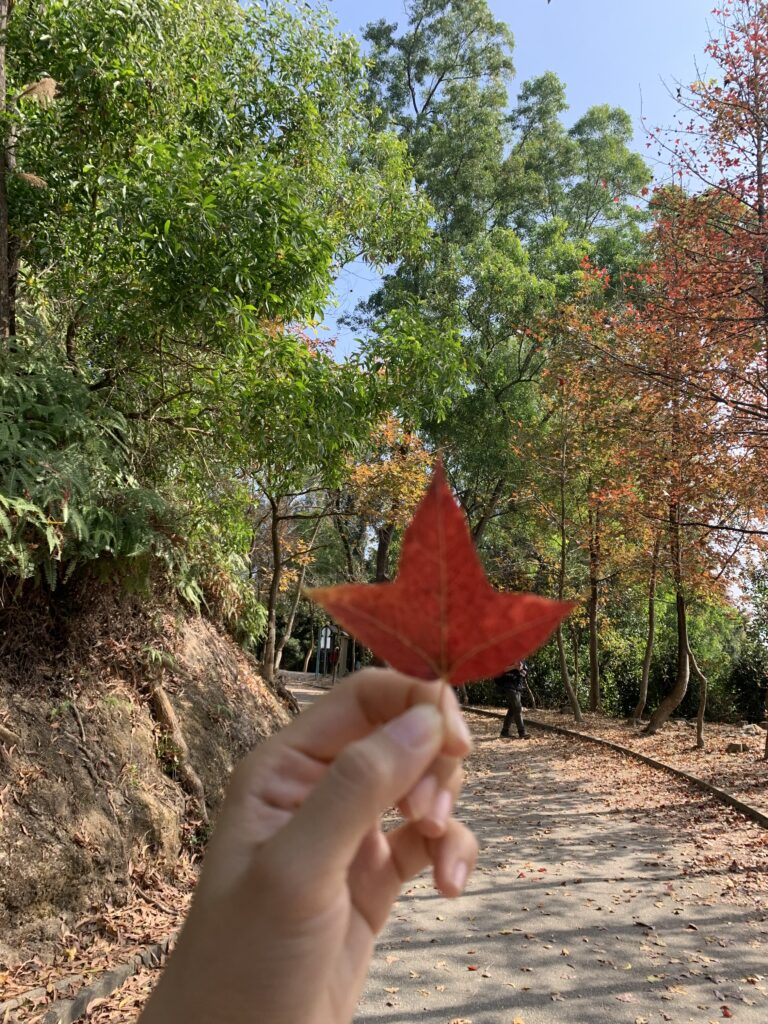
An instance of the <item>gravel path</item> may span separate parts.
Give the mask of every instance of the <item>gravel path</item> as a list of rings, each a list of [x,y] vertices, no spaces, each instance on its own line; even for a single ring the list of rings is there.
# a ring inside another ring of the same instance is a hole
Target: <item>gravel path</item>
[[[473,827],[481,843],[480,864],[467,894],[457,902],[440,898],[426,876],[416,881],[399,903],[379,946],[356,1022],[398,1024],[640,1024],[661,1021],[705,1023],[730,1018],[749,1024],[766,1024],[768,1008],[768,925],[764,889],[768,835],[685,785],[626,759],[553,736],[539,736],[525,743],[499,740],[497,722],[471,719],[477,749],[470,762],[460,816]],[[727,836],[731,835],[746,870],[733,865]]]

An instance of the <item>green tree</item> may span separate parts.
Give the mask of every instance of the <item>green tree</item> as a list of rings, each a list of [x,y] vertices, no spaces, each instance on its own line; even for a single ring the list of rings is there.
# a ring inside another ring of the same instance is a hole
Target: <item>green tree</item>
[[[434,218],[438,232],[460,243],[473,239],[486,223],[489,208],[495,203],[498,186],[495,173],[505,147],[505,108],[508,100],[507,85],[514,72],[512,60],[513,38],[508,26],[494,18],[485,0],[409,0],[405,6],[407,26],[399,36],[397,24],[381,21],[367,25],[362,36],[370,43],[371,87],[384,124],[393,125],[407,145],[414,167],[415,182],[425,191],[434,207]]]
[[[13,576],[31,575],[42,565],[52,584],[65,573],[65,562],[139,550],[115,540],[125,507],[142,508],[147,534],[140,550],[165,547],[197,557],[198,538],[214,538],[225,559],[243,548],[249,493],[242,474],[263,458],[296,457],[306,451],[308,379],[330,384],[329,400],[337,395],[337,377],[288,326],[318,317],[340,265],[359,256],[375,261],[394,260],[423,233],[424,202],[411,191],[406,146],[371,122],[364,65],[354,39],[338,35],[326,15],[275,3],[241,5],[232,0],[82,0],[19,0],[0,9],[8,24],[0,51],[0,144],[3,150],[0,202],[0,309],[6,342],[0,354],[4,393],[0,484],[8,543],[2,569]],[[347,390],[366,397],[359,366],[349,368],[336,413],[344,416]]]
[[[414,165],[414,177],[433,206],[431,239],[416,253],[407,255],[362,308],[356,321],[369,329],[368,345],[374,344],[381,319],[416,301],[425,322],[457,333],[463,348],[463,385],[444,406],[439,419],[426,412],[422,422],[435,445],[441,447],[477,540],[481,541],[490,522],[516,509],[509,497],[524,473],[514,446],[520,424],[534,422],[541,412],[537,389],[553,343],[546,326],[557,305],[580,287],[582,261],[588,256],[615,273],[637,262],[643,216],[634,201],[651,177],[642,160],[630,151],[631,123],[627,113],[607,106],[593,108],[568,129],[562,119],[567,107],[563,85],[551,72],[524,84],[510,113],[513,39],[507,27],[494,19],[485,0],[435,0],[407,5],[404,29],[382,22],[368,26],[365,35],[372,46],[372,81],[382,114],[406,142]]]

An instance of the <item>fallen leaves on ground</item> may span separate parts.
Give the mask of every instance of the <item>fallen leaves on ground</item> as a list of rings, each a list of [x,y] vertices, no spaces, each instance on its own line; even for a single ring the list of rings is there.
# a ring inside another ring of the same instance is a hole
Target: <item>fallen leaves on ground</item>
[[[7,1001],[38,988],[46,989],[45,997],[9,1013],[8,1024],[15,1021],[38,1024],[51,1002],[72,997],[102,974],[128,961],[134,954],[179,930],[190,902],[196,877],[196,868],[190,861],[183,859],[179,863],[173,880],[167,881],[138,865],[134,865],[134,878],[127,904],[121,907],[106,905],[93,907],[91,913],[69,926],[62,922],[60,938],[54,942],[53,953],[46,955],[32,949],[23,952],[24,959],[13,968],[0,962],[1,1001]],[[143,1004],[158,976],[157,969],[144,968],[110,998],[94,1002],[89,1009],[89,1020],[95,1024],[116,1024],[135,1019],[138,1008]],[[61,989],[60,982],[73,981]]]
[[[766,832],[684,782],[599,747],[548,734],[514,750],[497,739],[498,722],[471,720],[477,744],[467,768],[467,796],[461,811],[476,829],[484,849],[477,881],[496,907],[499,897],[490,894],[498,884],[505,916],[489,923],[479,907],[462,921],[462,947],[454,951],[454,909],[465,902],[447,903],[439,916],[430,897],[417,926],[410,900],[432,891],[427,878],[417,879],[396,911],[405,933],[401,943],[382,948],[377,999],[388,996],[401,1014],[410,993],[422,1008],[425,1000],[444,1001],[445,1024],[471,1024],[469,1017],[450,1016],[473,1007],[452,995],[455,980],[493,992],[516,990],[511,1012],[570,1000],[584,982],[585,972],[601,978],[637,1024],[653,1017],[666,1021],[681,1020],[680,1006],[691,1006],[702,985],[708,986],[707,1014],[695,1019],[742,1017],[741,1006],[765,1007],[768,995],[758,964],[743,963],[739,976],[725,979],[720,960],[731,936],[707,925],[707,907],[728,903],[761,916],[768,877]],[[192,868],[175,886],[147,885],[123,908],[101,908],[62,937],[54,966],[32,960],[2,977],[5,997],[8,983],[24,990],[68,974],[112,968],[179,924],[195,879]],[[159,972],[147,969],[129,980],[118,992],[92,1009],[91,1024],[127,1024],[134,1021]],[[655,887],[635,877],[612,877],[604,865],[620,827],[635,859],[660,879]],[[581,876],[580,860],[553,836],[559,797],[568,808],[572,838],[583,837],[593,874]],[[576,931],[569,915],[549,913],[566,897],[590,914],[590,932]],[[626,907],[625,948],[618,947],[610,930],[611,915]],[[424,931],[431,957],[424,964],[414,960],[410,935]],[[515,952],[508,969],[488,954],[496,939]],[[641,839],[658,828],[667,839],[657,846]],[[34,1024],[29,1008],[15,1020]],[[667,1009],[648,1014],[651,999]],[[737,875],[729,869],[734,861],[743,867]],[[707,884],[706,899],[697,894]]]
[[[768,814],[768,761],[763,760],[766,733],[761,729],[756,733],[744,734],[740,726],[707,722],[705,728],[705,750],[697,750],[695,722],[687,720],[672,720],[653,736],[644,735],[642,726],[630,725],[623,721],[585,712],[583,722],[577,726],[571,716],[548,710],[530,711],[531,716],[546,723],[573,729],[616,743],[690,773],[707,782],[729,792],[762,811]],[[746,744],[748,749],[735,754],[725,752],[728,744],[736,741]]]

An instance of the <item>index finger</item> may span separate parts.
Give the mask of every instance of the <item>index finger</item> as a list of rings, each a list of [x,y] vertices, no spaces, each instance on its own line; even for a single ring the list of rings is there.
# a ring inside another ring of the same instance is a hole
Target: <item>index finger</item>
[[[415,705],[425,703],[433,704],[442,712],[445,722],[445,736],[442,753],[455,757],[465,757],[471,748],[471,738],[453,689],[443,681],[427,682],[403,675],[393,670],[384,668],[367,668],[347,678],[298,717],[280,735],[280,739],[307,756],[329,763],[350,743],[362,738]]]

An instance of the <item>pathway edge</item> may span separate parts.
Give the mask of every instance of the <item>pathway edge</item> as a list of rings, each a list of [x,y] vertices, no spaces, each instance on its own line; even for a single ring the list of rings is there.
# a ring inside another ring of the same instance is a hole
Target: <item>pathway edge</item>
[[[768,815],[730,793],[688,772],[616,743],[590,734],[560,726],[542,722],[526,716],[526,724],[536,728],[583,740],[597,744],[640,761],[650,766],[667,772],[705,791],[719,801],[733,808],[768,831]],[[505,713],[469,705],[462,710],[484,717],[503,718]]]
[[[122,987],[128,979],[137,973],[143,967],[158,967],[168,954],[178,934],[173,932],[156,943],[145,947],[117,967],[106,970],[89,984],[81,988],[72,999],[61,999],[37,1008],[44,1011],[42,1019],[43,1024],[72,1024],[86,1014],[90,1005],[95,999],[108,997]],[[5,1016],[31,1002],[35,1002],[46,990],[37,988],[0,1004],[0,1017],[5,1020]],[[59,990],[84,976],[80,975],[73,978],[63,979],[55,986]]]

